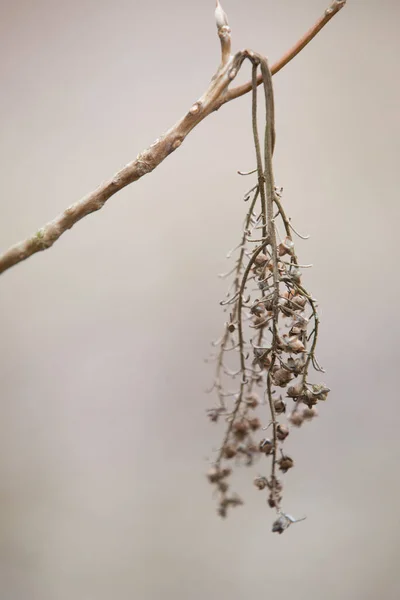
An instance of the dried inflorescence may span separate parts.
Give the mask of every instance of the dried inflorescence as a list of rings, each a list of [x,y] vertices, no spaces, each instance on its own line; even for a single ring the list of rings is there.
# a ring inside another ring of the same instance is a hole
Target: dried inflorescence
[[[257,164],[257,183],[244,197],[249,206],[234,267],[226,276],[233,275],[233,281],[227,296],[221,303],[229,315],[222,338],[216,342],[216,372],[214,386],[219,405],[207,411],[211,422],[226,421],[226,430],[212,470],[208,475],[210,482],[217,487],[219,498],[219,514],[225,517],[229,508],[241,504],[241,499],[230,493],[229,478],[233,464],[244,463],[251,466],[257,458],[270,463],[270,472],[257,477],[254,481],[255,488],[267,492],[267,504],[280,514],[272,529],[281,533],[295,520],[281,511],[283,485],[280,476],[295,467],[294,459],[283,449],[292,427],[298,427],[317,416],[316,404],[325,400],[329,391],[325,385],[311,382],[309,372],[311,367],[322,372],[315,355],[319,324],[316,301],[303,285],[302,274],[307,265],[299,264],[293,239],[293,233],[301,237],[294,229],[285,212],[282,202],[282,190],[275,186],[272,165],[272,157],[275,141],[273,96],[271,76],[266,59],[249,51],[246,56],[253,64],[252,124]],[[263,80],[266,106],[266,120],[263,158],[260,146],[257,121],[257,70],[260,65]],[[232,391],[227,388],[227,381],[237,382]],[[279,234],[281,226],[285,232],[281,239]],[[260,435],[261,430],[268,430],[266,435]]]

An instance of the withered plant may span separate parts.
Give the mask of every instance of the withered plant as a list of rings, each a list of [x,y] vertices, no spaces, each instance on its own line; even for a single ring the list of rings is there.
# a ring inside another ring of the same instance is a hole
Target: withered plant
[[[293,520],[281,510],[283,485],[276,471],[285,473],[294,467],[294,460],[282,449],[292,426],[299,427],[305,421],[313,419],[317,415],[315,404],[326,399],[329,390],[325,385],[312,382],[309,375],[310,367],[319,372],[323,371],[316,358],[319,321],[316,301],[304,286],[302,280],[303,269],[312,266],[299,263],[292,234],[304,239],[294,228],[286,214],[282,200],[282,189],[275,186],[272,158],[275,144],[274,101],[271,71],[266,58],[246,50],[241,56],[252,62],[252,127],[255,150],[256,170],[241,175],[257,174],[257,183],[244,195],[248,208],[239,245],[229,255],[238,250],[238,256],[231,271],[221,277],[232,275],[233,280],[226,298],[220,302],[229,313],[222,338],[213,344],[217,348],[215,380],[212,389],[216,390],[219,405],[207,411],[212,422],[217,422],[221,418],[226,420],[226,428],[216,461],[208,476],[219,492],[219,514],[224,518],[230,506],[242,504],[240,497],[231,494],[228,479],[233,461],[252,465],[255,458],[265,455],[270,458],[269,474],[257,477],[253,483],[260,490],[268,489],[268,504],[280,514],[272,529],[281,533]],[[257,72],[260,68],[265,101],[265,123],[263,143],[261,147],[257,121]],[[256,413],[258,407],[268,406],[268,418],[266,426],[262,427],[263,421]],[[262,429],[271,431],[270,436],[257,439],[256,434]],[[294,404],[288,411],[287,423],[282,422],[287,410],[286,397]],[[226,381],[233,382],[234,391],[226,387]],[[228,358],[233,354],[238,356],[234,362]],[[285,234],[280,240],[280,228]]]
[[[314,382],[310,370],[322,371],[315,356],[319,324],[316,301],[303,282],[303,270],[309,265],[302,265],[298,259],[293,237],[299,237],[285,211],[281,189],[275,183],[272,160],[275,143],[274,104],[272,77],[303,49],[345,4],[347,0],[335,0],[310,30],[277,62],[270,67],[265,56],[249,50],[231,53],[231,32],[226,15],[218,0],[215,15],[221,46],[221,62],[206,91],[176,124],[112,177],[91,193],[72,205],[25,240],[11,247],[0,256],[0,274],[38,252],[49,248],[69,229],[84,217],[102,208],[109,198],[128,185],[154,170],[164,159],[181,146],[189,132],[206,117],[230,101],[250,92],[252,96],[252,124],[255,152],[255,170],[247,175],[256,174],[256,182],[245,197],[248,208],[231,275],[233,279],[228,295],[221,303],[227,311],[228,318],[221,338],[216,345],[216,372],[214,386],[219,404],[208,411],[211,421],[225,420],[226,428],[221,445],[208,478],[215,485],[219,495],[219,514],[224,517],[230,507],[243,503],[239,497],[231,493],[229,479],[233,464],[243,462],[251,466],[256,458],[270,461],[270,470],[257,478],[254,483],[258,489],[267,491],[267,503],[279,513],[272,530],[281,533],[295,520],[282,511],[282,482],[280,476],[294,467],[294,460],[284,450],[284,443],[292,427],[297,427],[316,416],[316,404],[325,400],[329,391],[324,384]],[[257,88],[260,84],[263,90],[265,123],[261,142],[257,122]],[[230,88],[245,60],[252,64],[252,79],[243,85]],[[234,390],[226,387],[231,379]]]

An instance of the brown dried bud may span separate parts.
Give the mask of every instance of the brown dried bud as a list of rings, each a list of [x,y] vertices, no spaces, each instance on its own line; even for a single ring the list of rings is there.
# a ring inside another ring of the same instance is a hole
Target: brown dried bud
[[[261,440],[259,446],[259,451],[268,455],[272,452],[274,446],[272,441],[270,439],[264,438],[266,439]]]
[[[268,481],[266,477],[260,476],[254,479],[254,484],[259,490],[263,490],[268,485]]]
[[[260,252],[254,260],[254,263],[258,266],[262,266],[268,261],[268,257],[262,252]]]
[[[259,451],[259,446],[253,443],[249,443],[251,444],[248,444],[247,449],[249,454],[257,454]]]
[[[280,398],[274,401],[274,407],[276,414],[280,414],[285,413],[286,409],[286,403]]]
[[[226,493],[229,488],[229,486],[227,482],[225,481],[219,481],[218,484],[218,489],[222,494]]]
[[[284,333],[283,337],[286,343],[289,352],[299,353],[301,352],[305,352],[305,347],[302,341],[296,336],[292,336],[288,337]]]
[[[234,332],[236,328],[235,324],[231,323],[229,323],[228,326],[228,330],[231,334],[232,333]]]
[[[249,424],[247,420],[243,419],[242,420],[236,421],[234,423],[232,428],[235,436],[240,439],[244,439],[244,438],[247,434],[249,430]]]
[[[304,420],[303,414],[299,411],[294,411],[288,416],[288,420],[294,427],[299,427],[303,424]]]
[[[304,367],[305,364],[303,358],[301,357],[295,359],[291,356],[287,359],[286,363],[286,367],[292,372],[296,375],[299,375],[302,371]]]
[[[269,506],[272,508],[275,508],[277,505],[276,501],[273,494],[270,494],[267,501]]]
[[[257,395],[253,393],[246,397],[246,405],[250,408],[254,409],[258,406],[259,402],[259,399]]]
[[[287,518],[283,515],[282,515],[273,523],[272,528],[272,532],[276,532],[280,534],[281,534],[286,530],[290,523]]]
[[[294,248],[294,244],[292,240],[287,236],[283,241],[283,242],[279,244],[278,248],[278,252],[279,256],[283,256],[287,254],[291,254],[292,253]]]
[[[283,387],[284,387],[290,382],[292,378],[292,374],[287,369],[283,368],[279,368],[272,374],[273,383],[278,386]]]
[[[261,422],[260,422],[259,418],[255,417],[250,419],[249,418],[248,424],[249,422],[250,429],[254,431],[258,430],[261,426]]]
[[[289,430],[287,426],[283,424],[279,424],[277,427],[277,438],[281,441],[285,440],[288,435],[289,435]]]
[[[308,390],[306,392],[302,398],[302,402],[307,405],[310,409],[317,404],[318,400],[318,397]]]
[[[292,458],[286,455],[282,455],[281,459],[278,461],[279,469],[284,473],[285,473],[294,466],[294,462]]]
[[[230,459],[236,456],[237,452],[236,448],[232,444],[228,444],[224,446],[223,450],[223,454],[224,458],[229,459]]]
[[[311,420],[316,417],[318,416],[318,411],[314,408],[305,407],[302,413],[304,419],[307,420]]]
[[[288,397],[292,398],[296,398],[302,395],[304,389],[302,383],[300,383],[294,386],[290,386],[287,390],[287,393]]]
[[[208,480],[212,483],[216,483],[220,481],[231,474],[231,469],[229,468],[219,469],[215,467],[213,467],[208,471],[207,476]]]

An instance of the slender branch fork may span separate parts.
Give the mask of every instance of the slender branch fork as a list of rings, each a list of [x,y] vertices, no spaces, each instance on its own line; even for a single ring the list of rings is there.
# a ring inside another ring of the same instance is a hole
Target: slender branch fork
[[[208,88],[203,95],[176,124],[111,178],[85,197],[70,206],[53,220],[46,224],[30,237],[12,246],[0,256],[0,274],[38,252],[51,247],[60,237],[65,232],[86,216],[101,209],[109,198],[128,185],[154,170],[164,159],[180,146],[190,131],[206,117],[226,103],[251,91],[252,81],[232,89],[227,89],[235,78],[246,56],[247,50],[231,55],[231,33],[226,15],[218,0],[215,15],[218,32],[221,44],[221,63]],[[275,74],[291,61],[344,6],[347,0],[335,0],[310,30],[275,64],[271,68],[271,73]],[[262,84],[262,76],[258,75],[257,85]]]

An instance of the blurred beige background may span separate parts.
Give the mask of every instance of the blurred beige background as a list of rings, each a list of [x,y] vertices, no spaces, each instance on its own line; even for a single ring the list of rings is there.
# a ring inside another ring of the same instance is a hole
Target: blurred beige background
[[[285,510],[308,519],[279,537],[270,533],[273,514],[250,482],[259,469],[242,471],[236,482],[247,503],[222,522],[204,475],[221,433],[206,421],[205,411],[213,401],[202,393],[212,379],[212,368],[204,363],[210,340],[219,335],[224,319],[218,303],[226,288],[216,275],[227,267],[225,254],[237,241],[245,207],[240,200],[249,183],[234,173],[254,167],[248,96],[231,103],[202,123],[176,152],[155,171],[110,200],[105,209],[81,222],[52,247],[1,276],[0,597],[9,600],[200,600],[253,598],[352,600],[398,599],[400,595],[399,449],[397,231],[400,121],[398,72],[400,4],[395,0],[352,0],[307,49],[274,78],[277,110],[276,179],[285,189],[285,204],[299,230],[313,237],[297,245],[301,261],[315,263],[305,280],[320,302],[322,323],[319,353],[332,392],[317,421],[293,433],[288,444],[297,466],[286,478]],[[184,113],[205,89],[220,60],[212,1],[59,0],[1,2],[0,193],[1,249],[27,236],[137,155]],[[328,1],[225,0],[235,48],[251,47],[276,61],[322,13]]]

